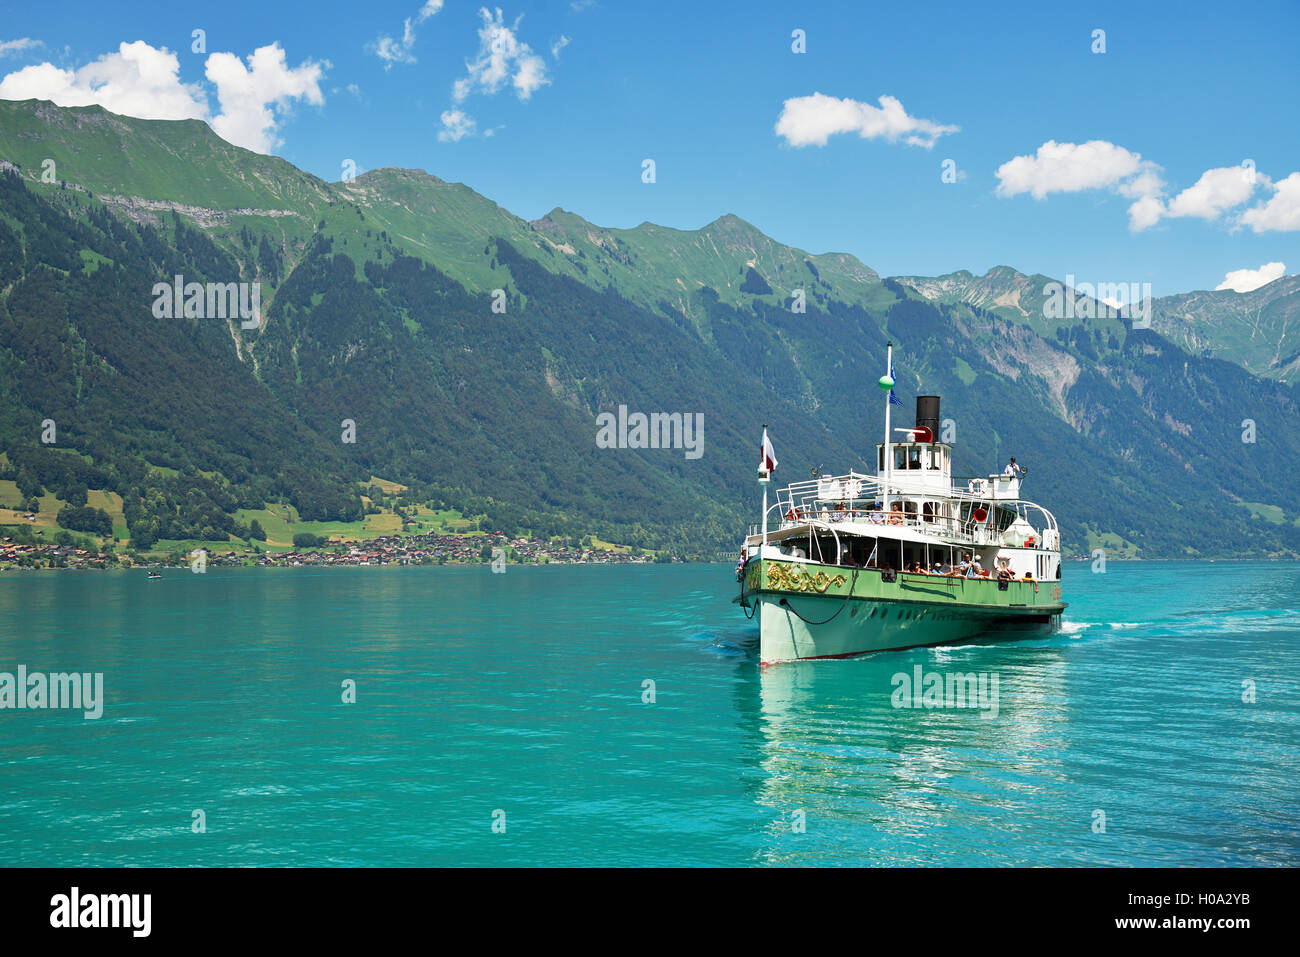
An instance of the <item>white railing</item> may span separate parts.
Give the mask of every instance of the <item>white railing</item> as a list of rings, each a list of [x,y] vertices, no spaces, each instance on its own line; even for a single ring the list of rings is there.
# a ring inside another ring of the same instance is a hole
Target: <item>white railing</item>
[[[790,527],[809,524],[828,529],[850,523],[854,533],[879,535],[906,528],[923,535],[974,545],[996,544],[1059,549],[1059,530],[1054,516],[1042,506],[1018,498],[1020,479],[995,476],[973,478],[942,493],[905,479],[891,479],[889,484],[890,512],[875,507],[883,501],[883,484],[877,477],[852,472],[847,475],[821,478],[792,484],[778,491],[776,503],[769,506],[768,523],[769,533]],[[999,509],[1013,509],[1016,519],[1000,530],[988,524]],[[918,501],[939,503],[939,512],[926,515]],[[751,527],[750,535],[762,533],[760,525]],[[962,506],[969,506],[966,519],[961,518]],[[984,520],[976,518],[983,506]],[[902,511],[909,504],[917,511]],[[892,510],[894,503],[899,503],[899,511]]]

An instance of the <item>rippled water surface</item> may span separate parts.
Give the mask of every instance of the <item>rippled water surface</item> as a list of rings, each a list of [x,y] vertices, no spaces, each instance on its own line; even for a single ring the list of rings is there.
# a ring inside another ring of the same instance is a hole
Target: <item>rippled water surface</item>
[[[0,853],[14,865],[1292,865],[1300,861],[1300,623],[1300,566],[1293,564],[1112,564],[1098,576],[1085,563],[1066,569],[1064,630],[1059,635],[758,668],[756,628],[730,602],[736,590],[730,566],[514,567],[497,576],[482,567],[170,571],[153,583],[141,572],[0,573],[0,671],[102,671],[106,701],[99,721],[72,711],[0,710]],[[894,708],[895,675],[983,672],[998,679],[998,708]],[[342,702],[344,680],[356,681],[356,703]],[[202,810],[207,832],[194,833],[194,811]]]

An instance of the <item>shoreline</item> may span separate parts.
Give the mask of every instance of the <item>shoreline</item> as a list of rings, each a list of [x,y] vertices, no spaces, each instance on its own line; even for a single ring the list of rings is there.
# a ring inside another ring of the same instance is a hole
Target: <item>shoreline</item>
[[[633,547],[597,547],[590,538],[544,541],[520,537],[510,538],[500,531],[470,535],[430,532],[412,535],[387,535],[363,540],[315,541],[281,546],[273,551],[253,541],[208,543],[193,541],[155,552],[132,552],[129,545],[106,550],[83,540],[75,544],[38,541],[33,537],[0,537],[0,569],[149,569],[192,566],[196,550],[204,550],[203,567],[287,567],[473,564],[615,564],[663,561],[656,553]]]

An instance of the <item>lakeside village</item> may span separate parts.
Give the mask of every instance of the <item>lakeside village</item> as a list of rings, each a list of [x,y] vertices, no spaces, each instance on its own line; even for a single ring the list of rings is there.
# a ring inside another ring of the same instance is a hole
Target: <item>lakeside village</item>
[[[595,547],[589,539],[552,541],[508,537],[502,532],[471,535],[438,533],[382,536],[363,540],[326,541],[311,547],[299,546],[287,551],[271,551],[255,546],[224,552],[208,552],[205,561],[208,566],[288,567],[418,565],[457,563],[536,564],[585,564],[648,563],[664,560],[635,547],[625,551]],[[186,567],[192,562],[187,553],[179,550],[163,555],[144,555],[86,549],[86,541],[23,541],[0,535],[0,571],[39,568],[83,568]]]

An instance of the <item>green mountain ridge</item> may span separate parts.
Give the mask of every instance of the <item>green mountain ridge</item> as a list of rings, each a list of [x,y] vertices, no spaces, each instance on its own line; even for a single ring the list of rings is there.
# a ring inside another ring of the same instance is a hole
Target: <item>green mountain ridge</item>
[[[690,231],[644,223],[630,229],[600,228],[559,207],[529,223],[465,186],[420,171],[379,168],[335,184],[223,142],[202,124],[152,122],[29,101],[0,104],[0,267],[0,477],[26,489],[107,489],[119,493],[132,541],[244,538],[240,516],[274,502],[318,521],[355,521],[365,485],[376,474],[407,485],[416,499],[463,512],[511,534],[582,535],[696,555],[730,547],[758,514],[752,476],[758,432],[767,422],[788,480],[804,479],[812,467],[867,470],[879,429],[879,377],[887,339],[895,342],[898,392],[939,392],[957,428],[956,470],[983,475],[1011,453],[1036,465],[1028,493],[1059,515],[1066,549],[1078,555],[1103,546],[1146,557],[1300,555],[1300,513],[1288,493],[1300,456],[1295,389],[1113,317],[1048,320],[1042,312],[1042,278],[1001,266],[984,275],[886,279],[847,254],[812,255],[776,242],[732,214]],[[262,327],[222,319],[153,319],[151,289],[178,274],[196,282],[262,282]],[[705,451],[598,447],[596,415],[622,407],[702,416]],[[41,421],[59,422],[58,450],[39,444]],[[1254,420],[1259,442],[1243,443],[1242,419]],[[41,179],[44,158],[55,159],[56,181]]]
[[[1300,275],[1289,275],[1244,294],[1229,290],[1193,292],[1164,297],[1155,300],[1152,317],[1153,327],[1190,352],[1219,356],[1239,364],[1254,374],[1291,383],[1300,382]]]
[[[1253,374],[1290,383],[1300,382],[1300,276],[1290,274],[1244,294],[1230,290],[1196,291],[1155,298],[1151,303],[1149,321],[1152,328],[1190,352],[1206,357],[1220,357],[1238,364]],[[1044,286],[1057,280],[1041,275],[1025,275],[1007,266],[996,266],[980,277],[964,270],[936,277],[901,276],[896,279],[932,302],[961,303],[994,310],[1016,321],[1042,320],[1043,329],[1057,325],[1044,318]]]

